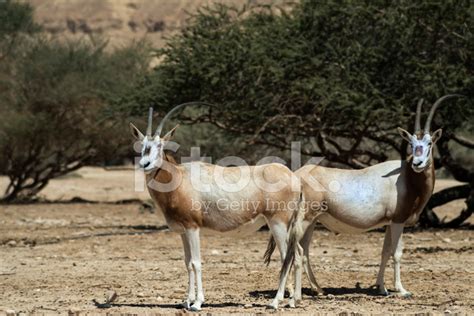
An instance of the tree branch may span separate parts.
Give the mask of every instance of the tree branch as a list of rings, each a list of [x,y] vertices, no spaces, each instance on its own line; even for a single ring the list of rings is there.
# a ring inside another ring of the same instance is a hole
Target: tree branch
[[[474,141],[471,140],[461,136],[456,136],[458,135],[451,134],[451,139],[452,139],[457,143],[465,147],[472,149],[474,149]]]

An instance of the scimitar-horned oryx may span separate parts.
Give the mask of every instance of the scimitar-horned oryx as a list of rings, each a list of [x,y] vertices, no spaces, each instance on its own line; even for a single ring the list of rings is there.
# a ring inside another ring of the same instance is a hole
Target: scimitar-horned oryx
[[[405,226],[415,224],[419,216],[432,194],[435,182],[435,172],[433,160],[433,146],[443,133],[440,128],[431,134],[430,127],[436,110],[443,101],[460,95],[447,95],[438,99],[432,106],[423,130],[420,125],[422,98],[417,105],[414,135],[399,127],[399,134],[411,145],[412,153],[407,160],[397,160],[384,162],[359,170],[348,170],[311,165],[306,165],[295,172],[302,182],[304,198],[308,201],[327,201],[328,210],[323,213],[309,209],[298,212],[290,226],[288,250],[280,275],[279,291],[270,306],[277,309],[279,301],[283,299],[284,286],[290,269],[293,265],[301,271],[300,267],[308,261],[308,242],[304,244],[300,241],[312,233],[307,232],[314,229],[314,224],[304,227],[309,215],[313,213],[313,222],[318,221],[331,231],[338,233],[360,233],[379,227],[386,226],[381,262],[376,283],[379,292],[384,295],[388,294],[384,284],[384,272],[389,257],[393,256],[394,270],[394,290],[406,298],[412,294],[403,287],[400,276],[400,262],[402,254],[402,234]],[[301,299],[301,290],[296,282],[294,296],[290,301],[290,306]],[[323,190],[315,189],[322,186]]]
[[[160,135],[165,122],[173,112],[189,104],[182,104],[172,109],[165,117],[152,136],[152,121],[153,111],[150,107],[147,130],[145,136],[130,122],[132,135],[141,143],[141,157],[138,164],[146,174],[146,183],[150,195],[163,214],[170,229],[180,234],[183,242],[185,262],[189,279],[189,285],[184,307],[191,310],[200,310],[204,300],[201,272],[200,237],[200,229],[206,229],[222,232],[233,231],[255,231],[266,223],[269,227],[278,247],[283,261],[286,250],[288,224],[295,210],[300,207],[301,183],[285,165],[273,163],[255,166],[223,167],[198,161],[179,164],[164,150],[167,143],[171,138],[177,126],[162,137]],[[229,209],[236,203],[243,203],[236,208]],[[162,185],[171,185],[164,190]]]

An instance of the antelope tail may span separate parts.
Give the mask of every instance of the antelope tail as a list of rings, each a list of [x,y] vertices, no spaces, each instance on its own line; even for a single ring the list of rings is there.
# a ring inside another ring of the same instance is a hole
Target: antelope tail
[[[280,272],[280,279],[284,278],[295,263],[295,259],[300,261],[303,256],[302,249],[300,242],[304,235],[303,222],[305,215],[305,205],[304,200],[303,193],[301,193],[300,198],[299,207],[297,211],[295,211],[290,221],[289,230],[287,238],[288,239],[287,250],[286,256]]]
[[[270,238],[268,242],[266,250],[263,257],[264,259],[264,264],[269,265],[271,260],[271,257],[276,247],[276,243],[274,238],[273,235],[270,235]]]
[[[276,248],[276,243],[273,235],[271,233],[270,236],[267,246],[266,250],[263,257],[264,261],[264,264],[268,266],[269,265],[271,261],[271,257],[274,252]],[[300,193],[300,195],[299,210],[295,212],[292,217],[289,224],[289,229],[290,229],[296,213],[299,211],[304,210],[301,208],[304,208],[304,203],[302,193]]]

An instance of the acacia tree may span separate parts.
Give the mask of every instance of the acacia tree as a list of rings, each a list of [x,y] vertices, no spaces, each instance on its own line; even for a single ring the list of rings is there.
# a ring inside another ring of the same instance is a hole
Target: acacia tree
[[[0,62],[0,174],[7,176],[9,181],[4,194],[0,196],[0,202],[7,202],[32,199],[48,184],[49,180],[77,169],[86,164],[102,163],[121,155],[125,137],[116,123],[120,121],[107,106],[133,85],[134,80],[142,77],[148,68],[148,50],[145,44],[137,43],[112,52],[105,51],[106,43],[99,41],[94,44],[83,41],[60,42],[44,38],[41,34],[31,32],[31,9],[28,5],[8,1],[0,3],[0,15],[11,12],[0,20],[0,47],[8,47],[8,52]]]
[[[134,113],[142,113],[150,104],[164,111],[174,104],[199,100],[218,105],[201,115],[180,118],[190,123],[209,122],[235,135],[247,135],[248,143],[288,149],[292,140],[302,140],[304,154],[323,156],[332,164],[360,168],[396,157],[405,159],[408,143],[403,142],[396,131],[397,126],[412,127],[416,104],[419,98],[424,98],[428,104],[445,94],[458,93],[468,97],[449,101],[438,111],[432,128],[444,127],[444,134],[438,145],[436,168],[444,167],[458,180],[467,184],[434,194],[422,223],[434,226],[443,224],[430,209],[454,199],[467,198],[468,206],[458,219],[446,225],[458,225],[472,213],[474,175],[472,153],[474,142],[467,137],[473,133],[474,50],[473,9],[470,1],[428,2],[394,1],[372,1],[341,3],[337,1],[304,1],[283,8],[268,6],[245,6],[239,9],[224,5],[208,6],[190,17],[188,26],[169,40],[168,45],[158,52],[163,61],[137,88],[137,93],[121,101],[123,108]],[[464,150],[464,158],[455,155]]]

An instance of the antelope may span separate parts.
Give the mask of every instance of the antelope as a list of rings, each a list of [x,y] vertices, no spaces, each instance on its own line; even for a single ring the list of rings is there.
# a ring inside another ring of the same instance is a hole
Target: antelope
[[[165,122],[176,110],[190,103],[186,103],[175,107],[166,115],[152,136],[152,124],[153,108],[149,109],[148,124],[145,136],[130,122],[131,134],[141,143],[141,155],[138,165],[145,173],[148,192],[162,213],[170,229],[181,235],[184,251],[184,260],[188,275],[188,290],[183,305],[186,309],[194,311],[200,310],[204,301],[201,266],[200,243],[200,229],[208,229],[219,232],[235,231],[240,232],[251,232],[257,230],[266,223],[279,249],[282,261],[286,252],[287,227],[293,213],[289,211],[299,207],[301,188],[300,182],[285,165],[273,163],[255,166],[224,167],[197,161],[179,164],[165,151],[165,147],[172,137],[178,125],[173,128],[164,137],[160,136]],[[231,210],[225,208],[226,201],[234,203],[236,201],[251,201],[247,205],[247,210],[243,205]],[[160,189],[160,185],[174,183],[174,188],[164,190]],[[248,179],[247,183],[240,185],[240,179]],[[216,175],[222,175],[221,182]]]
[[[400,275],[400,263],[402,255],[402,234],[405,226],[415,224],[419,216],[432,194],[435,182],[435,172],[433,160],[433,146],[442,134],[441,128],[431,134],[430,127],[436,110],[443,101],[460,95],[447,95],[438,99],[431,108],[423,132],[420,127],[420,121],[423,98],[417,103],[414,135],[401,128],[397,128],[400,136],[411,144],[412,153],[406,161],[395,160],[385,162],[359,170],[347,170],[310,165],[303,166],[295,172],[302,182],[304,199],[311,201],[327,201],[328,208],[326,212],[315,211],[306,207],[304,212],[298,212],[290,224],[286,258],[281,270],[279,289],[270,306],[276,309],[283,298],[284,287],[288,273],[293,265],[301,272],[301,264],[307,264],[309,242],[300,242],[312,234],[314,224],[305,227],[304,221],[309,222],[319,222],[334,233],[360,233],[380,227],[386,226],[380,266],[375,285],[380,295],[389,295],[384,283],[384,272],[389,257],[393,256],[395,292],[404,297],[413,295],[402,286]],[[297,281],[294,296],[290,300],[290,306],[294,306],[301,298],[301,289]]]

